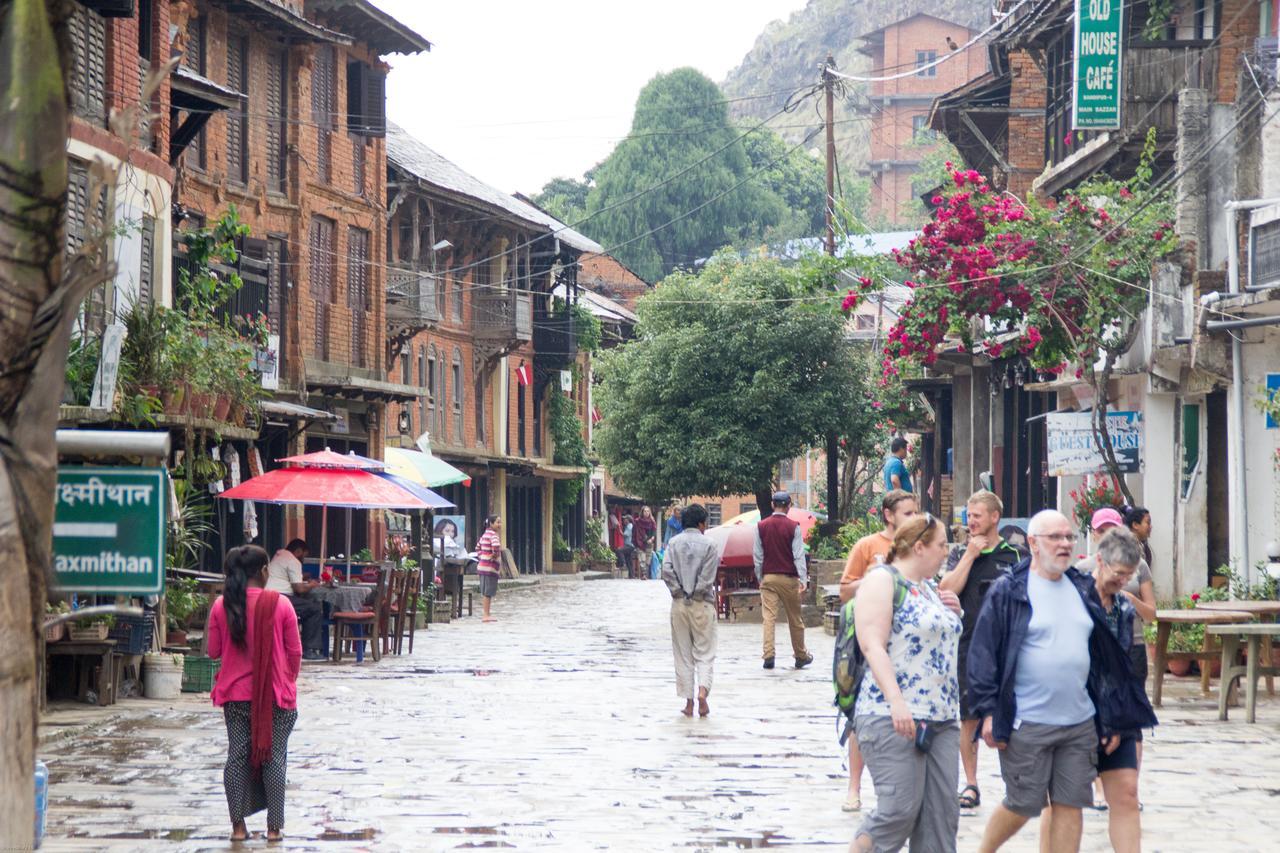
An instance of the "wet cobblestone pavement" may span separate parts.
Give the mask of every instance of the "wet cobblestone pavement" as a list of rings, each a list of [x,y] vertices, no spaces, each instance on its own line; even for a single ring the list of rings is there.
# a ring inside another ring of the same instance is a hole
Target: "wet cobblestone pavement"
[[[501,621],[482,626],[478,616],[418,633],[414,654],[375,663],[305,664],[300,684],[298,723],[292,738],[286,842],[273,849],[424,851],[488,848],[559,850],[845,849],[859,817],[841,813],[845,774],[830,702],[830,639],[818,628],[807,633],[816,664],[800,672],[791,669],[784,629],[779,631],[779,668],[767,673],[759,667],[759,625],[721,625],[711,718],[686,720],[674,693],[665,590],[658,582],[586,581],[571,578],[501,595],[495,610]],[[201,695],[170,702],[128,700],[113,708],[67,714],[100,722],[41,747],[52,774],[48,851],[216,850],[265,848],[263,815],[249,820],[256,839],[231,846],[221,783],[225,736],[220,713]],[[1142,781],[1146,851],[1256,851],[1280,846],[1280,700],[1262,695],[1256,725],[1216,720],[1215,698],[1201,698],[1191,679],[1179,679],[1167,691],[1161,726],[1147,744]],[[961,817],[960,851],[975,849],[990,806],[1000,799],[995,756],[984,748],[981,758],[984,807]],[[1105,813],[1086,814],[1084,851],[1108,851]],[[1028,830],[1005,850],[1035,851],[1035,835]],[[874,803],[870,779],[864,781],[864,806]]]

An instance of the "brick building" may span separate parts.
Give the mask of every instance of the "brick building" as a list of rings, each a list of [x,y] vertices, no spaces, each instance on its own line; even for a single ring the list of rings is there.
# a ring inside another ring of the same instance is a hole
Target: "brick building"
[[[140,108],[143,83],[170,58],[170,0],[140,0],[128,14],[120,14],[119,3],[87,2],[76,5],[67,27],[73,58],[68,86],[71,96],[68,153],[67,241],[70,248],[96,236],[86,232],[90,219],[90,171],[94,160],[119,168],[115,186],[107,188],[105,202],[109,221],[121,227],[112,239],[112,258],[118,270],[114,280],[94,290],[83,306],[80,330],[96,334],[136,301],[170,301],[169,277],[170,209],[175,172],[168,159],[170,137],[168,80],[161,80],[145,112],[159,114],[154,120],[146,119],[132,138],[124,128],[110,126],[110,116],[128,108]]]
[[[430,43],[365,0],[185,0],[174,4],[172,22],[181,63],[173,72],[174,123],[184,129],[170,155],[178,167],[176,217],[187,227],[212,223],[233,205],[251,233],[243,242],[239,271],[245,283],[231,307],[236,314],[262,310],[277,337],[278,385],[258,447],[265,461],[326,447],[382,458],[386,403],[416,397],[417,390],[386,381],[385,292],[386,284],[385,229],[387,218],[385,134],[385,54],[429,51]],[[281,510],[269,510],[263,527],[266,544],[299,534],[319,539],[320,511],[289,509],[286,525]],[[381,547],[380,515],[358,512],[352,527],[352,549]],[[334,553],[345,549],[345,514],[331,512],[328,539]],[[179,236],[174,245],[180,263],[183,245]]]
[[[422,432],[430,435],[432,452],[472,475],[472,485],[441,488],[467,518],[468,545],[479,535],[483,516],[493,512],[505,518],[504,540],[523,572],[537,572],[551,567],[554,480],[581,477],[586,471],[552,464],[554,449],[548,424],[550,395],[561,393],[561,373],[579,363],[578,377],[589,376],[589,367],[578,353],[572,322],[560,306],[578,298],[577,261],[584,252],[599,252],[601,247],[540,210],[473,177],[400,129],[392,126],[387,135],[390,214],[385,238],[392,279],[388,297],[389,381],[413,388],[416,398],[388,408],[388,441],[410,445]],[[574,381],[571,394],[578,418],[589,424],[586,382]],[[571,530],[581,537],[582,500]],[[556,287],[562,299],[552,304]]]
[[[980,50],[971,50],[935,66],[930,64],[952,52],[952,46],[967,43],[974,34],[969,28],[921,12],[861,36],[865,43],[859,50],[870,57],[870,76],[892,76],[914,67],[920,69],[911,76],[872,83],[869,95],[873,114],[868,168],[873,182],[871,208],[874,219],[889,223],[916,224],[922,216],[911,183],[921,161],[932,149],[933,133],[928,124],[930,108],[935,98],[970,81],[986,71],[986,59]]]
[[[620,261],[610,255],[596,253],[583,255],[579,263],[580,268],[578,277],[580,286],[617,302],[630,311],[634,311],[636,300],[652,289],[653,285],[647,282],[628,268]]]

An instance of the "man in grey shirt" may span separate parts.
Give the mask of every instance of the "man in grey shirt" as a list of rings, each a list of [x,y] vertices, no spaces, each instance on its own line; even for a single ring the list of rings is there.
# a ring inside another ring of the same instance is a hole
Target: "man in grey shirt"
[[[692,717],[694,696],[698,699],[699,716],[709,715],[707,699],[712,684],[715,653],[717,616],[715,584],[719,562],[717,546],[703,534],[707,526],[707,511],[695,502],[682,511],[683,530],[666,543],[661,575],[672,595],[670,619],[678,695],[686,700],[682,713]]]
[[[1098,712],[1088,686],[1093,668],[1105,665],[1093,657],[1091,638],[1097,623],[1090,606],[1098,603],[1092,582],[1070,566],[1076,535],[1069,520],[1059,512],[1047,509],[1033,517],[1028,527],[1031,560],[994,584],[980,614],[968,660],[970,701],[983,721],[982,735],[987,745],[998,750],[1007,796],[990,817],[979,851],[995,852],[1048,803],[1053,813],[1047,849],[1057,853],[1079,851],[1082,828],[1081,808],[1091,805],[1101,727],[1094,722]],[[1104,735],[1104,749],[1113,752],[1119,739]]]

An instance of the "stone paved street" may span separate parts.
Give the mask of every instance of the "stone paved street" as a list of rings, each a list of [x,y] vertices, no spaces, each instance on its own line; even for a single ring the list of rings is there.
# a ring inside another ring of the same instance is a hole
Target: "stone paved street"
[[[828,687],[831,641],[819,628],[807,632],[817,663],[801,673],[790,669],[784,630],[779,633],[781,669],[760,670],[758,625],[722,625],[711,718],[691,721],[680,716],[671,673],[666,591],[658,582],[579,580],[573,577],[502,595],[494,611],[502,620],[485,626],[475,617],[419,633],[414,655],[357,665],[307,664],[301,681],[299,722],[292,739],[286,849],[410,851],[485,848],[636,851],[731,848],[844,850],[858,818],[840,812],[845,782]],[[221,772],[225,739],[220,716],[201,695],[174,702],[125,701],[113,721],[50,741],[40,752],[52,770],[49,850],[228,850]],[[1211,699],[1201,699],[1190,678],[1170,689],[1161,727],[1148,742],[1143,780],[1146,851],[1247,851],[1274,849],[1280,833],[1280,700],[1259,703],[1259,724],[1218,723]],[[982,753],[984,808],[962,818],[960,850],[975,850],[988,807],[1000,797],[993,754]],[[1087,814],[1085,851],[1108,851],[1105,815]],[[245,847],[265,848],[262,814],[249,821],[258,838]],[[1029,831],[1006,850],[1034,851],[1034,836]],[[78,710],[65,718],[95,718]],[[868,779],[863,801],[874,800]]]

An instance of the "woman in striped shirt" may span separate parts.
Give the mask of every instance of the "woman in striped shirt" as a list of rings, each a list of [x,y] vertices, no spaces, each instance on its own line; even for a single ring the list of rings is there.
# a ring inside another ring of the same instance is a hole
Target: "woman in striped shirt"
[[[478,574],[483,607],[482,622],[496,621],[490,614],[491,602],[497,590],[502,547],[500,536],[502,521],[499,516],[492,515],[485,518],[486,529],[477,543]]]

